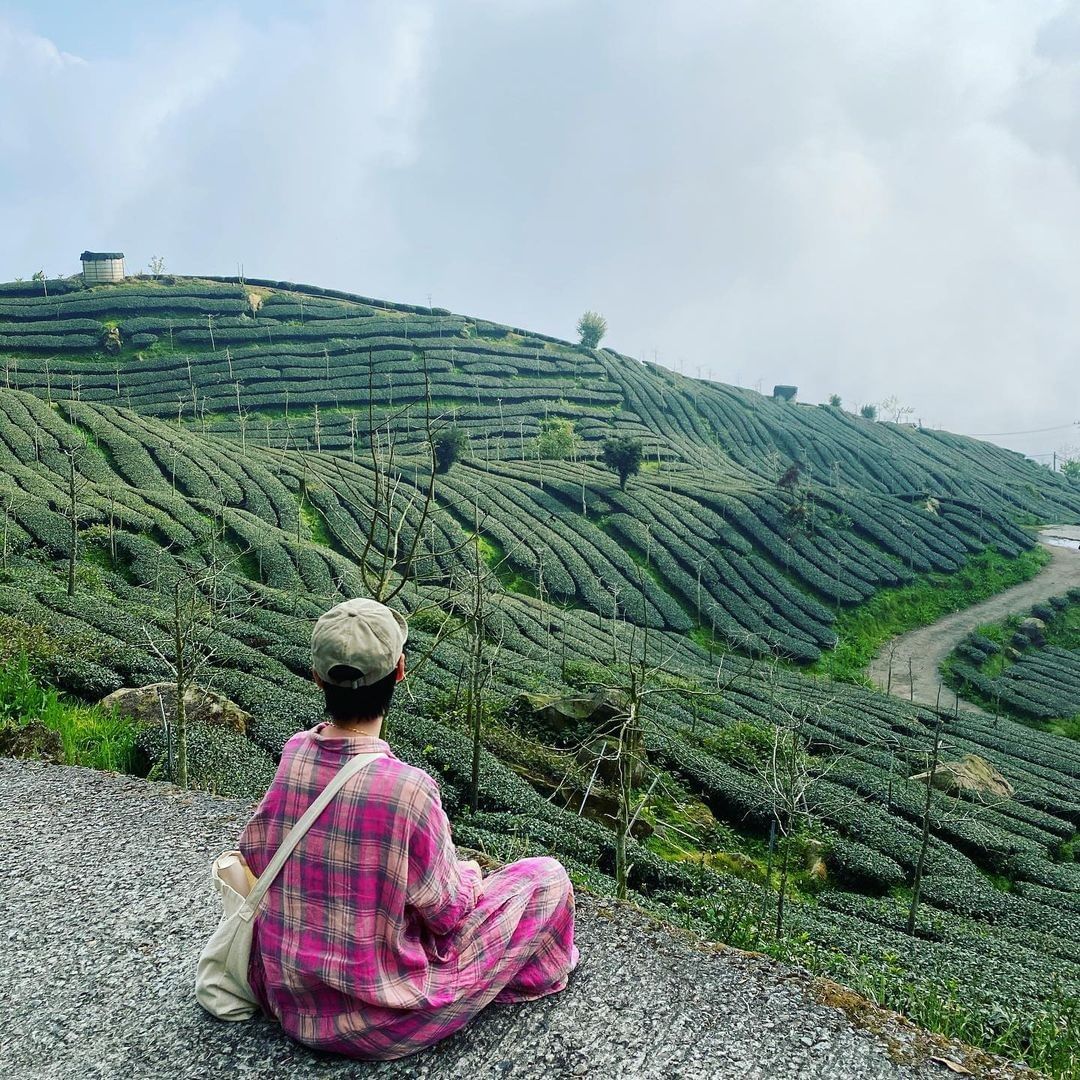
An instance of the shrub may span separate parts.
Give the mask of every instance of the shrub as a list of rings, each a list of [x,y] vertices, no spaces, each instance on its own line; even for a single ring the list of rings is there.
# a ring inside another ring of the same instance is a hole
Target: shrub
[[[577,328],[581,345],[586,348],[596,348],[606,332],[607,326],[606,320],[598,313],[591,311],[586,311],[578,321]]]
[[[637,474],[640,469],[643,453],[643,445],[640,439],[629,436],[617,436],[606,439],[603,444],[601,456],[603,463],[619,474],[620,489],[625,490],[626,482],[629,476]]]
[[[441,429],[433,438],[433,448],[436,464],[436,471],[443,474],[447,473],[455,462],[467,456],[468,437],[464,429],[456,426]]]
[[[537,441],[537,453],[540,458],[555,460],[562,460],[573,456],[576,446],[577,440],[573,425],[568,419],[552,418],[543,421],[541,425],[541,433]]]

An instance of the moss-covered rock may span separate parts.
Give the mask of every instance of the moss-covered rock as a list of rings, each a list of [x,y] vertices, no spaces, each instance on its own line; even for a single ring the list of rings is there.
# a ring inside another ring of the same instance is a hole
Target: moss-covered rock
[[[164,716],[170,724],[174,721],[176,713],[176,691],[174,683],[160,682],[137,688],[121,688],[105,697],[100,704],[107,708],[113,708],[121,714],[141,723],[160,725]],[[244,736],[251,720],[251,715],[221,694],[199,686],[190,686],[184,696],[187,718],[190,723],[225,728]]]

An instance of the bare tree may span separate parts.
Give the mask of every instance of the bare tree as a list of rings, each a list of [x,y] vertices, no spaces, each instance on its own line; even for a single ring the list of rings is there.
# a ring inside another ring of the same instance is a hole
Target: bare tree
[[[844,757],[834,752],[825,760],[811,756],[805,724],[812,715],[827,710],[832,701],[797,704],[781,702],[774,698],[773,704],[781,719],[773,727],[770,755],[755,771],[762,785],[771,817],[780,838],[778,843],[780,862],[775,925],[775,933],[778,938],[783,934],[786,898],[790,875],[792,847],[796,838],[810,826],[814,817],[812,794],[814,786],[828,775]],[[770,872],[774,832],[770,832]]]
[[[6,488],[0,496],[0,507],[3,513],[2,533],[0,533],[0,567],[6,571],[9,553],[9,535],[16,495],[14,489]]]
[[[68,460],[67,513],[69,527],[67,569],[67,596],[74,597],[76,588],[76,573],[79,551],[79,532],[80,510],[79,497],[86,486],[86,480],[80,477],[76,469],[76,458],[83,447],[69,447],[63,451]]]
[[[888,420],[894,423],[906,423],[914,413],[914,407],[903,405],[897,395],[891,395],[878,404],[881,410]]]
[[[143,629],[148,647],[169,672],[175,697],[174,716],[170,725],[162,709],[169,760],[176,759],[171,779],[180,787],[188,787],[188,730],[187,697],[197,681],[208,686],[212,681],[211,671],[226,624],[241,621],[257,602],[230,573],[231,567],[248,552],[243,552],[228,560],[223,559],[220,543],[224,529],[224,510],[223,506],[220,519],[216,518],[204,555],[209,555],[201,565],[176,564],[168,586],[169,603],[164,628],[144,624]]]
[[[910,935],[914,936],[918,910],[921,899],[922,882],[929,843],[935,779],[941,762],[943,718],[939,712],[934,725],[932,746],[927,753],[928,761],[928,769],[926,777],[926,792],[922,815],[922,823],[920,846],[913,874],[911,899],[905,931]]]
[[[451,599],[450,609],[462,612],[466,637],[466,655],[465,710],[466,724],[472,740],[472,752],[469,794],[470,807],[475,813],[479,802],[479,777],[486,690],[493,676],[498,655],[501,650],[501,638],[491,639],[491,617],[500,595],[496,572],[488,566],[481,552],[480,514],[477,500],[473,508],[473,530],[468,542],[472,561],[466,575],[466,580],[457,587],[457,599]]]

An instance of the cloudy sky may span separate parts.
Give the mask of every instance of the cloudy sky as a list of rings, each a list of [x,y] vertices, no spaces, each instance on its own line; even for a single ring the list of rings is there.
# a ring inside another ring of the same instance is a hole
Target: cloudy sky
[[[394,0],[228,0],[143,4],[116,0],[0,1],[0,279],[75,272],[81,249],[124,250],[135,271],[160,254],[171,271],[292,279],[460,311],[568,337],[587,307],[608,317],[610,346],[698,375],[769,391],[775,382],[796,383],[805,402],[839,393],[850,407],[895,396],[927,424],[980,435],[1033,454],[1080,452],[1080,3],[1039,0],[755,0]]]

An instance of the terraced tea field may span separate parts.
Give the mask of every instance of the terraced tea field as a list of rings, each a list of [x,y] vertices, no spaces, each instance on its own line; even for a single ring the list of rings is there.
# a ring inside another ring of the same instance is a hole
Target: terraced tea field
[[[943,664],[944,680],[958,692],[972,697],[995,715],[1003,713],[1038,726],[1077,737],[1080,733],[1080,584],[1062,594],[1052,595],[1032,605],[1029,610],[992,622],[982,622],[963,638]],[[1060,559],[1080,559],[1075,550],[1061,549]]]
[[[964,689],[954,678],[943,682],[939,669],[960,643],[982,625],[1002,621],[1011,613],[1029,608],[1032,604],[1048,602],[1052,597],[1080,587],[1080,553],[1074,548],[1046,543],[1052,560],[1035,578],[1006,590],[988,600],[946,616],[932,624],[895,638],[882,649],[869,668],[868,675],[873,684],[899,697],[932,706],[940,700],[949,701],[950,692]],[[966,707],[978,709],[977,705],[966,701]]]
[[[796,957],[926,1021],[1019,1055],[1059,1023],[1075,1035],[1080,991],[1079,868],[1080,744],[1011,721],[962,712],[943,718],[947,758],[976,754],[995,765],[1014,790],[1006,799],[928,790],[917,780],[942,719],[929,708],[804,674],[835,643],[837,614],[930,573],[963,574],[981,552],[1012,560],[1035,543],[1029,522],[1080,521],[1080,490],[1013,452],[943,432],[869,421],[834,407],[781,403],[738,388],[691,380],[635,359],[468,317],[278,282],[178,279],[93,287],[50,281],[48,298],[23,285],[0,286],[0,631],[9,658],[23,652],[41,678],[85,699],[168,678],[175,595],[188,582],[201,584],[213,657],[203,677],[253,715],[247,732],[192,730],[192,780],[225,793],[260,794],[285,738],[320,718],[307,673],[310,626],[322,609],[384,577],[411,618],[411,671],[388,735],[400,754],[437,774],[459,841],[505,859],[527,852],[555,852],[582,883],[610,892],[618,853],[611,815],[619,797],[594,729],[529,711],[517,696],[627,688],[632,666],[647,683],[628,852],[630,886],[639,901],[727,940]],[[479,626],[486,682],[477,810],[469,809],[472,753],[464,712],[477,637]],[[611,435],[640,439],[644,464],[623,489],[600,455]],[[433,476],[428,436],[455,426],[466,434],[467,455]],[[806,786],[788,811],[777,792],[776,754],[786,754]],[[924,867],[916,936],[904,932],[917,864]],[[160,728],[139,736],[144,766],[164,755]],[[573,436],[556,457],[545,439],[563,421]],[[775,933],[781,871],[789,894],[781,935]]]

